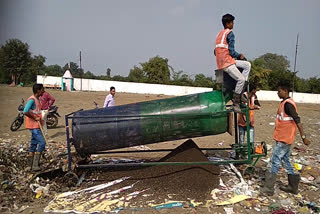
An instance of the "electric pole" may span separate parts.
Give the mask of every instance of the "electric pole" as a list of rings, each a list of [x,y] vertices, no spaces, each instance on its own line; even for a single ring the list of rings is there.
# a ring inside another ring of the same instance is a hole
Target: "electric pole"
[[[299,32],[297,35],[296,45],[295,54],[294,68],[293,77],[293,87],[292,96],[293,98],[293,93],[295,89],[295,77],[297,72],[296,71],[296,66],[297,54],[298,46]]]
[[[82,91],[82,74],[83,76],[82,71],[81,58],[81,50],[80,53],[80,76],[81,80],[80,85],[80,91]]]

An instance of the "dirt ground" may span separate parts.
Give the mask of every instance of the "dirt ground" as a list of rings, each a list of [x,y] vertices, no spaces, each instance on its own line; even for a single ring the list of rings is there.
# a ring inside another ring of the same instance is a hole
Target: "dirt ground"
[[[59,107],[58,111],[62,117],[59,119],[58,128],[48,130],[49,140],[51,143],[60,142],[66,142],[64,115],[82,109],[86,110],[95,108],[93,101],[96,101],[101,107],[108,92],[65,92],[58,90],[46,89],[56,100],[55,104]],[[11,87],[0,85],[0,97],[2,101],[0,104],[0,138],[3,142],[7,139],[13,139],[13,143],[29,145],[30,137],[29,131],[22,126],[17,132],[10,132],[10,126],[17,114],[17,108],[22,98],[26,101],[28,97],[33,93],[31,87]],[[301,104],[297,104],[299,114],[304,127],[305,132],[312,143],[310,147],[306,147],[296,143],[301,143],[301,139],[298,134],[295,145],[299,145],[307,150],[307,155],[319,155],[320,147],[320,106],[315,104]],[[275,115],[279,104],[278,102],[260,102],[262,106],[260,110],[255,112],[255,142],[265,141],[269,145],[273,144],[272,136],[274,128]],[[200,147],[228,147],[228,145],[233,144],[234,137],[226,133],[221,135],[195,138],[192,140]],[[147,101],[151,100],[168,98],[170,96],[158,95],[140,94],[120,93],[116,93],[116,105],[121,105],[131,103]],[[152,149],[175,148],[186,140],[179,140],[177,141],[166,142],[148,145]],[[162,153],[152,154],[143,154],[129,155],[118,155],[114,157],[141,158],[160,158],[166,155]],[[170,213],[183,213],[188,212],[207,213],[208,209],[186,210],[179,210],[170,211]],[[34,202],[35,208],[32,213],[39,213],[47,204],[41,204]],[[225,213],[221,209],[216,212]],[[29,203],[31,208],[33,205]]]

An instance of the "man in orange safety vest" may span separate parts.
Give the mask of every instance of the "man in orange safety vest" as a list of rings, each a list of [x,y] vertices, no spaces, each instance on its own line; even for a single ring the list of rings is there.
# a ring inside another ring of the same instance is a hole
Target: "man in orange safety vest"
[[[278,85],[278,95],[282,100],[279,107],[277,112],[276,119],[275,128],[273,136],[275,142],[273,146],[273,151],[271,159],[271,169],[266,172],[264,188],[263,186],[260,190],[261,193],[271,196],[274,194],[274,187],[277,175],[279,170],[280,164],[286,169],[288,176],[288,186],[280,186],[281,190],[289,193],[298,194],[298,186],[300,179],[300,175],[295,173],[293,168],[290,162],[290,151],[292,143],[294,142],[297,130],[298,129],[303,142],[305,145],[309,145],[310,143],[305,134],[303,130],[303,127],[297,112],[297,107],[295,101],[289,97],[289,93],[290,89],[289,84],[284,84]]]
[[[215,48],[215,52],[217,68],[227,73],[232,78],[237,82],[234,92],[233,101],[233,108],[236,113],[241,113],[240,104],[242,94],[246,88],[246,83],[248,79],[251,67],[250,62],[245,61],[244,55],[236,52],[234,47],[235,41],[235,37],[232,31],[234,24],[234,17],[230,14],[225,14],[222,18],[222,22],[224,29],[220,31],[216,38]],[[238,68],[239,68],[243,69],[242,74]],[[241,60],[235,60],[239,58]]]
[[[31,134],[31,139],[29,151],[29,154],[27,158],[28,160],[28,164],[32,169],[34,171],[39,171],[40,169],[39,163],[41,155],[41,154],[45,149],[46,143],[44,137],[42,133],[39,125],[43,125],[42,115],[41,110],[41,105],[39,99],[39,97],[43,94],[44,90],[44,88],[42,84],[34,84],[33,87],[33,95],[29,97],[26,105],[24,109],[24,114],[26,117],[25,124],[26,128],[30,130]]]

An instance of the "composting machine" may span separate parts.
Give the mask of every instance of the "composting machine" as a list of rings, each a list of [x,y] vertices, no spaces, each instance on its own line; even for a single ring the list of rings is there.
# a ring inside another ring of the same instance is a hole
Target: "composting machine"
[[[118,149],[180,139],[185,139],[204,136],[222,134],[231,130],[235,135],[235,141],[230,148],[199,148],[203,150],[234,150],[237,155],[235,159],[209,162],[157,162],[153,161],[140,163],[126,163],[117,165],[136,166],[167,165],[190,165],[213,164],[229,164],[227,163],[251,164],[254,166],[259,158],[266,155],[266,148],[262,154],[254,154],[250,145],[250,135],[247,134],[247,145],[240,145],[238,142],[237,125],[237,114],[233,112],[231,106],[226,104],[230,101],[232,94],[232,89],[235,85],[234,80],[217,70],[216,81],[223,83],[220,90],[215,90],[208,92],[170,98],[104,108],[88,110],[81,110],[69,114],[65,116],[67,140],[68,152],[68,168],[70,172],[72,168],[71,149],[71,145],[73,145],[77,153],[82,156],[87,156],[93,154],[147,152],[169,152],[173,149],[144,150],[114,151],[114,149]],[[110,164],[78,164],[77,168],[108,167]],[[247,105],[242,105],[242,112],[249,118],[249,109]],[[249,122],[247,125],[247,133],[249,133]],[[254,158],[257,160],[252,164]]]

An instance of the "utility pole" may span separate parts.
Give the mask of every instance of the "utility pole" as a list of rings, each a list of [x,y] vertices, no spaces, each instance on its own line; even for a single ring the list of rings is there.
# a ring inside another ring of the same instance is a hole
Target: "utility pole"
[[[293,87],[292,96],[293,98],[293,93],[295,89],[294,87],[295,85],[295,77],[297,72],[296,70],[296,66],[297,54],[298,46],[299,32],[297,35],[296,45],[295,54],[294,68],[293,77]]]
[[[80,80],[81,78],[80,87],[80,91],[82,91],[82,70],[81,57],[81,50],[80,53]]]

